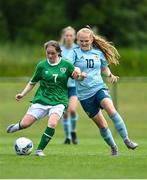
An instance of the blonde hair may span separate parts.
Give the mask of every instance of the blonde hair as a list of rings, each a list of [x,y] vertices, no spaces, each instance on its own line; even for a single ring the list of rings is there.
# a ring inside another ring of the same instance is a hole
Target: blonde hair
[[[62,30],[60,42],[60,45],[64,45],[65,43],[64,35],[66,31],[70,30],[73,31],[73,32],[76,36],[76,31],[73,27],[69,26],[66,27]]]
[[[117,50],[111,42],[109,42],[104,38],[100,36],[94,34],[94,33],[90,27],[88,27],[80,29],[77,33],[77,39],[78,37],[81,32],[87,33],[91,34],[90,35],[93,39],[93,46],[99,48],[104,54],[109,63],[109,64],[113,64],[118,65],[119,63],[119,58],[120,56]]]

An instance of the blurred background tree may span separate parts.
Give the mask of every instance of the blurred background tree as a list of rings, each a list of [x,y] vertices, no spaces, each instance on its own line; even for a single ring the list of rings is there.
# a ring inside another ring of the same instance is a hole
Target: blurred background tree
[[[78,30],[88,24],[100,35],[103,36],[114,44],[119,50],[121,56],[120,65],[117,69],[112,67],[113,72],[121,76],[147,76],[147,55],[146,51],[147,47],[147,25],[146,21],[147,17],[147,0],[90,0],[61,0],[63,1],[55,0],[30,0],[26,1],[22,0],[0,0],[0,76],[29,76],[36,64],[36,59],[44,57],[43,43],[51,39],[59,40],[61,31],[65,27],[71,25],[77,30]]]
[[[66,0],[62,1],[54,0],[46,0],[42,1],[38,0],[31,0],[27,1],[21,0],[0,0],[0,40],[5,41],[9,40],[13,42],[16,41],[24,42],[33,44],[43,42],[50,38],[57,39],[60,37],[60,30],[64,27],[68,25],[74,26],[77,30],[87,24],[95,27],[98,29],[98,33],[104,36],[115,43],[120,46],[132,46],[136,47],[143,46],[147,44],[147,25],[146,21],[147,17],[147,0],[112,0],[114,1],[106,0],[95,0],[91,1],[87,0]]]

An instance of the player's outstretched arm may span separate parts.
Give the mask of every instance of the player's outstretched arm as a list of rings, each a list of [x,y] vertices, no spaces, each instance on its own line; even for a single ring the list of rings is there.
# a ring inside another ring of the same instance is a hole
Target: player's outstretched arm
[[[20,100],[32,90],[35,85],[36,84],[32,84],[29,82],[21,93],[16,94],[15,98],[18,102]]]
[[[119,77],[112,74],[112,73],[109,68],[110,67],[107,67],[102,69],[102,74],[104,74],[108,79],[109,77],[110,82],[112,83],[116,83],[119,79]]]

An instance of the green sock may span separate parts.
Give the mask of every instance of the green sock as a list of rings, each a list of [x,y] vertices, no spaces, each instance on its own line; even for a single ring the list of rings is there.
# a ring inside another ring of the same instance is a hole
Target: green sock
[[[38,146],[37,150],[43,150],[49,142],[54,134],[55,133],[55,129],[48,127],[47,127],[41,138],[40,142]]]

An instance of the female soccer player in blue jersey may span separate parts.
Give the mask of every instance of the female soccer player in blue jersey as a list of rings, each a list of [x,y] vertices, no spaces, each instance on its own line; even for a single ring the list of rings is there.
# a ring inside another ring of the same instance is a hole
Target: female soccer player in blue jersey
[[[32,101],[32,105],[29,108],[27,112],[20,122],[8,126],[7,131],[8,133],[12,133],[30,126],[37,120],[42,118],[47,115],[49,116],[47,128],[42,136],[41,140],[38,147],[36,151],[36,155],[40,156],[44,156],[43,150],[46,146],[55,133],[55,129],[59,121],[63,114],[64,109],[68,106],[68,99],[67,82],[69,77],[79,78],[80,74],[79,68],[75,68],[72,64],[63,58],[61,58],[61,49],[59,44],[55,41],[50,41],[44,44],[47,58],[41,61],[37,66],[33,76],[22,92],[16,95],[16,100],[19,101],[31,91],[37,82],[40,82],[40,85]]]
[[[79,99],[82,106],[84,110],[91,119],[95,122],[99,129],[101,135],[107,143],[107,144],[111,146],[112,154],[117,155],[117,147],[114,142],[111,134],[108,128],[107,122],[105,120],[101,111],[102,108],[107,112],[110,118],[113,122],[117,131],[122,138],[126,146],[131,149],[135,149],[139,144],[133,142],[129,139],[127,130],[124,122],[121,116],[116,110],[114,106],[107,87],[102,78],[102,74],[109,78],[112,83],[117,82],[118,78],[117,76],[113,75],[108,66],[109,64],[113,64],[117,65],[118,63],[119,55],[117,51],[114,46],[103,38],[94,34],[90,28],[81,28],[77,33],[77,40],[79,47],[74,50],[73,57],[74,65],[80,68],[82,71],[87,73],[87,77],[82,81],[76,81],[77,93]]]
[[[63,118],[63,123],[65,135],[65,139],[64,144],[70,144],[72,138],[72,140],[73,144],[77,144],[78,142],[77,140],[76,127],[78,116],[76,110],[78,102],[76,91],[75,80],[71,78],[69,78],[68,83],[68,92],[69,102],[67,111],[64,114]],[[62,57],[70,61],[71,62],[70,58],[71,59],[70,55],[72,50],[76,47],[77,47],[77,44],[74,43],[76,36],[76,32],[74,28],[70,26],[68,26],[63,29],[60,42],[61,43]]]

